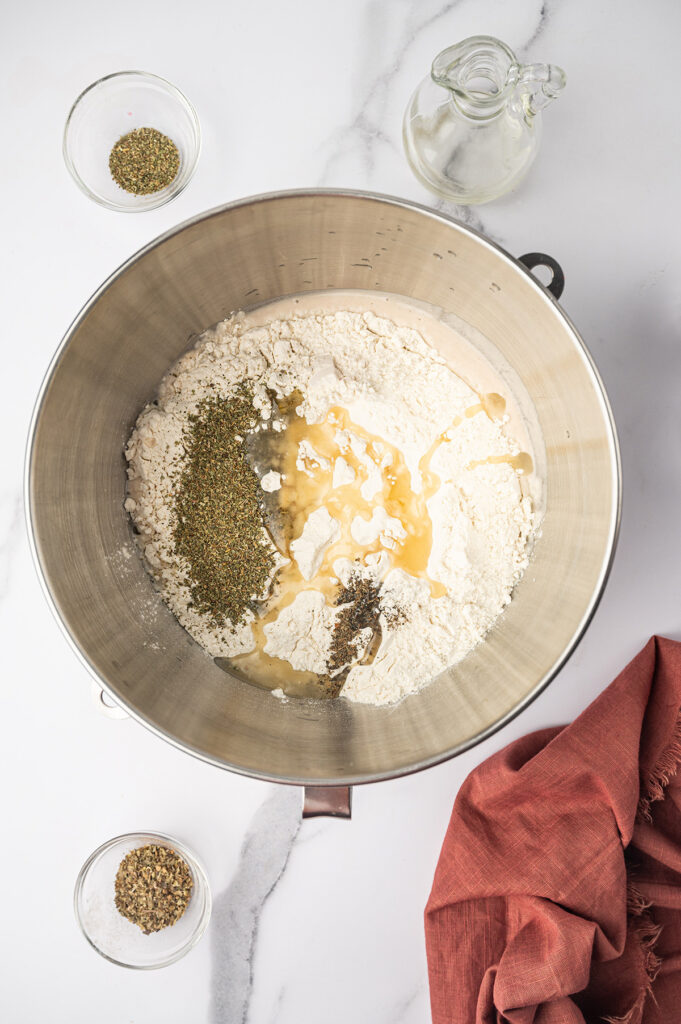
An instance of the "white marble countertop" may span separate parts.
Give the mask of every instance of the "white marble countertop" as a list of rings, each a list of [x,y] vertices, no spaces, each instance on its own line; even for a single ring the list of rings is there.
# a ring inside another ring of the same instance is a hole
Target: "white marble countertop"
[[[0,274],[3,283],[2,474],[0,481],[0,628],[2,632],[4,821],[0,1017],[9,1022],[277,1024],[415,1024],[429,1020],[422,914],[454,795],[469,769],[519,734],[575,717],[655,631],[678,636],[681,617],[681,299],[674,268],[681,268],[679,167],[681,163],[675,84],[681,7],[610,0],[449,0],[324,0],[163,3],[22,0],[4,10],[0,65],[3,105]],[[562,303],[587,340],[610,394],[620,434],[625,478],[624,518],[618,553],[607,592],[586,637],[565,669],[537,701],[499,734],[455,760],[418,775],[356,790],[352,822],[300,820],[300,793],[221,772],[172,748],[132,721],[110,721],[93,706],[90,679],[67,645],[46,606],[30,559],[23,520],[21,485],[24,439],[34,398],[51,353],[84,300],[119,263],[151,238],[201,210],[244,195],[283,188],[324,185],[370,189],[430,202],[407,168],[400,143],[401,111],[434,55],[447,44],[478,32],[498,35],[526,59],[554,61],[566,68],[569,87],[545,115],[544,146],[527,182],[511,197],[474,211],[457,211],[512,252],[546,251],[562,263],[567,283]],[[130,218],[98,208],[76,189],[61,162],[61,131],[70,103],[81,89],[104,73],[133,67],[153,71],[180,85],[197,107],[205,138],[195,181],[175,202],[158,211]],[[207,865],[216,902],[209,931],[191,955],[163,972],[130,972],[107,964],[86,945],[74,921],[71,892],[80,863],[105,838],[139,828],[156,828],[186,839]]]

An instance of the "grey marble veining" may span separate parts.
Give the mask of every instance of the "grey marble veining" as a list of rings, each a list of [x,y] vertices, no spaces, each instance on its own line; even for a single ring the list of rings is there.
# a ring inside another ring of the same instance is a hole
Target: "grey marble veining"
[[[540,8],[537,22],[533,32],[529,39],[525,43],[518,47],[518,55],[522,54],[531,49],[536,42],[544,33],[557,6],[556,0],[543,0]]]
[[[443,199],[434,199],[430,205],[435,209],[462,222],[472,229],[488,235],[496,241],[501,243],[501,239],[497,237],[491,232],[486,229],[478,207],[455,205]]]
[[[381,3],[373,2],[367,5],[362,34],[367,59],[362,62],[362,68],[370,69],[370,80],[360,89],[360,102],[356,113],[350,122],[336,129],[330,141],[331,151],[323,168],[320,184],[329,184],[334,178],[339,163],[353,156],[360,161],[368,180],[372,178],[376,164],[375,153],[378,146],[386,146],[401,157],[399,140],[395,138],[395,133],[386,129],[391,122],[388,112],[395,80],[401,69],[408,52],[422,33],[441,20],[462,1],[449,0],[444,4],[438,3],[433,11],[431,1],[417,5],[401,4],[405,15],[397,46],[385,53],[385,64],[380,70],[375,69],[376,56],[381,54],[382,36],[385,30],[385,6]]]
[[[253,981],[253,964],[260,921],[266,903],[283,875],[301,825],[302,801],[298,787],[276,787],[258,810],[243,842],[236,872],[228,888],[215,899],[211,923],[212,963],[210,1024],[246,1024]]]
[[[414,1009],[421,1003],[428,1000],[427,985],[423,983],[417,986],[405,996],[402,996],[396,1004],[388,1008],[385,1017],[385,1024],[404,1024],[408,1019],[413,1019],[412,1014]]]

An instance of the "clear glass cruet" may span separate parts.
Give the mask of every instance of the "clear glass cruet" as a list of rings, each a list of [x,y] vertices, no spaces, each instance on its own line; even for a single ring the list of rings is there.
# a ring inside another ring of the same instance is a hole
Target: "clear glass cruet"
[[[403,131],[406,154],[416,176],[437,195],[461,204],[480,204],[496,198],[514,188],[529,170],[538,150],[541,126],[541,111],[564,89],[566,78],[562,68],[546,64],[521,64],[507,45],[490,36],[474,36],[443,50],[433,61],[431,73],[417,88],[405,112]]]

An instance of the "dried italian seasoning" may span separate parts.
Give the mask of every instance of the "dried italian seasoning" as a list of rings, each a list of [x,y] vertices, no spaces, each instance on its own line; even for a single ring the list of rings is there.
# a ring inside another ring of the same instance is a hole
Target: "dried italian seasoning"
[[[156,193],[171,184],[179,172],[180,160],[178,148],[170,138],[154,128],[142,127],[123,135],[114,145],[109,156],[109,168],[114,181],[126,191],[138,195],[146,195]]]
[[[264,512],[260,482],[247,461],[244,437],[258,421],[252,402],[252,392],[243,385],[232,398],[214,396],[202,401],[183,435],[186,463],[180,478],[175,501],[174,547],[176,553],[187,561],[189,568],[188,584],[194,608],[219,627],[242,622],[246,610],[254,610],[255,598],[263,595],[274,568],[273,549],[263,528]]]
[[[115,904],[119,913],[141,929],[144,934],[151,934],[174,924],[182,917],[190,901],[193,885],[193,879],[188,865],[175,851],[161,845],[149,844],[129,852],[119,866],[115,881]]]

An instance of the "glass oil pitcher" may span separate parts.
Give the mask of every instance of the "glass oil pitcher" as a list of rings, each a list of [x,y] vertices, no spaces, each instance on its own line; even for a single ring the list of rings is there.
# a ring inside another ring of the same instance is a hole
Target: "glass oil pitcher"
[[[541,111],[565,86],[565,74],[559,67],[545,64],[521,65],[508,46],[493,37],[475,36],[443,50],[433,61],[431,73],[417,88],[405,112],[403,131],[406,154],[414,173],[433,193],[460,204],[480,204],[496,198],[515,187],[525,175],[534,160],[540,141]]]

